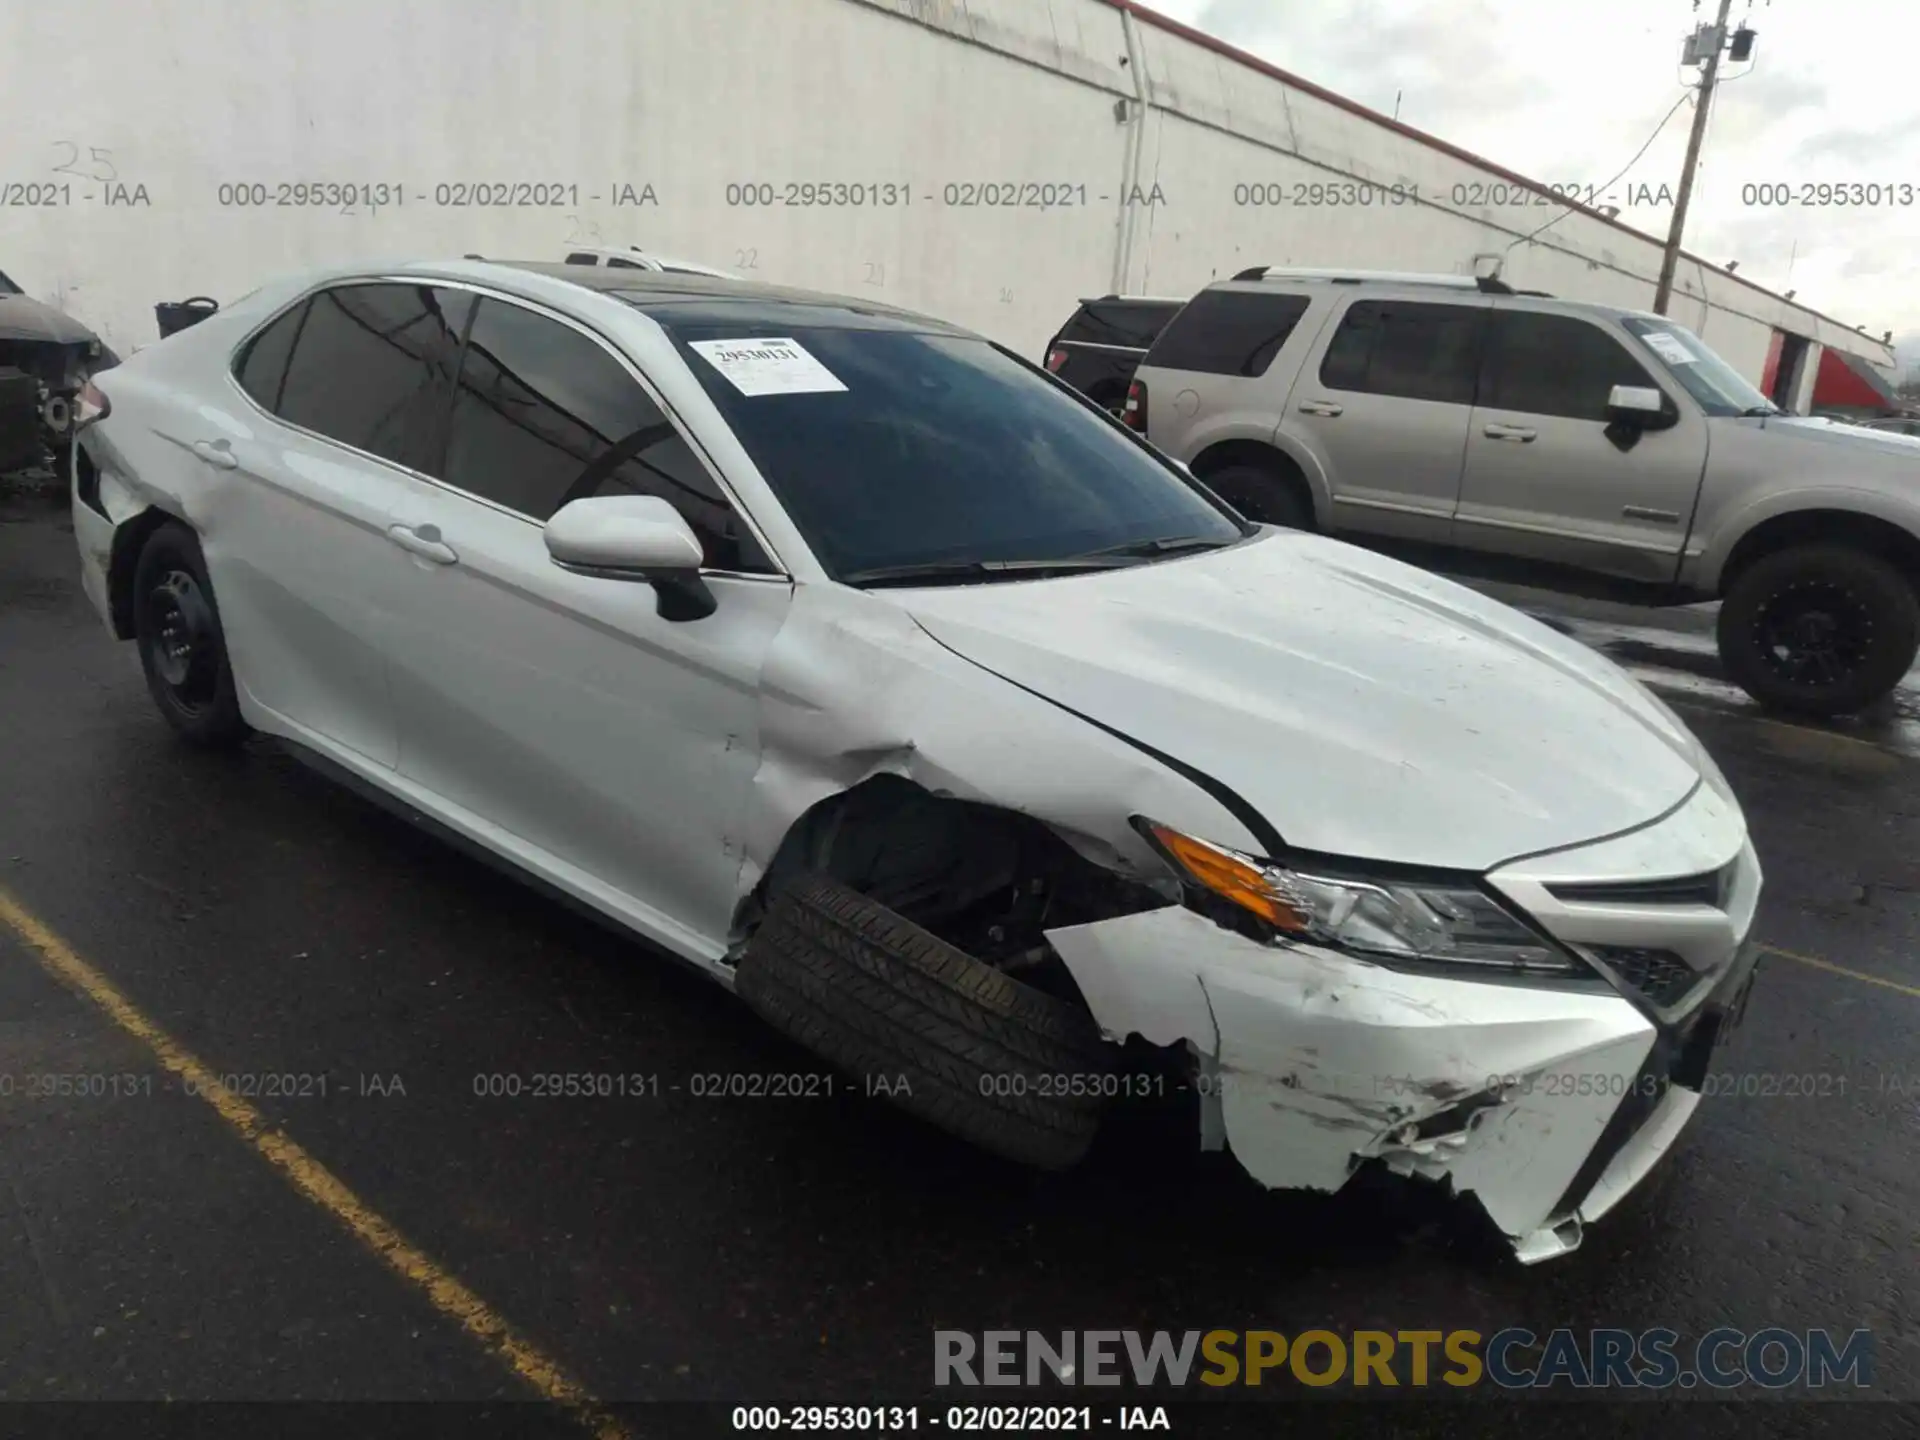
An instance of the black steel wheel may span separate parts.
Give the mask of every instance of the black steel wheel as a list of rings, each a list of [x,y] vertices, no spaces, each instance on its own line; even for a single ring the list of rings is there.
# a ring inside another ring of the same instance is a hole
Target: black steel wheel
[[[136,643],[152,698],[171,726],[191,743],[212,747],[234,744],[248,733],[239,709],[219,616],[196,536],[184,526],[170,521],[149,536],[141,552],[134,576],[134,623]]]

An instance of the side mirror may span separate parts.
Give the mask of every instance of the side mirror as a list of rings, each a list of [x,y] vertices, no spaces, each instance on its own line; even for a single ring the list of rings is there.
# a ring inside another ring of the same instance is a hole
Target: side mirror
[[[1616,425],[1642,430],[1665,429],[1678,422],[1678,413],[1670,407],[1664,392],[1655,387],[1616,385],[1610,391],[1607,408],[1609,421]]]
[[[697,620],[713,613],[718,604],[699,573],[704,560],[701,544],[679,512],[667,501],[656,496],[595,496],[572,501],[555,513],[544,525],[544,540],[552,562],[573,573],[599,578],[651,584],[658,594],[657,614],[670,621]]]

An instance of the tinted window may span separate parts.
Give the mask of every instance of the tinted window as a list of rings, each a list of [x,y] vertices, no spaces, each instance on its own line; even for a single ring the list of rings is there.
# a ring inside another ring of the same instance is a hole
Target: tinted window
[[[1083,304],[1060,334],[1059,339],[1064,341],[1094,343],[1143,349],[1148,348],[1182,306],[1173,302],[1090,301]]]
[[[461,330],[473,301],[470,293],[420,286],[375,283],[322,290],[310,300],[286,372],[277,412],[287,422],[425,473],[434,473]]]
[[[1201,292],[1182,308],[1153,345],[1145,363],[1154,367],[1249,377],[1263,374],[1310,304],[1306,296],[1235,291],[1211,290]]]
[[[899,329],[699,322],[663,306],[651,313],[680,341],[683,355],[820,560],[839,577],[882,567],[944,562],[1049,560],[1162,538],[1196,538],[1224,544],[1240,539],[1240,528],[1178,475],[1097,412],[1058,391],[1043,375],[982,340]],[[745,394],[689,343],[771,337],[794,340],[842,387],[803,393]]]
[[[236,364],[234,373],[242,388],[263,408],[277,413],[288,360],[307,310],[307,302],[302,302],[288,311],[249,342]]]
[[[618,258],[609,258],[607,262],[608,267],[619,268],[644,269],[648,267],[635,262]]]
[[[1320,382],[1334,389],[1464,405],[1473,401],[1485,311],[1464,306],[1400,301],[1358,302],[1350,305],[1328,347],[1320,369]]]
[[[1491,319],[1486,360],[1478,402],[1482,407],[1607,423],[1607,400],[1614,385],[1658,388],[1654,379],[1620,342],[1591,322],[1568,316],[1496,311]]]
[[[566,258],[565,263],[572,264],[578,264],[593,265],[598,263],[598,257],[591,253],[585,252],[570,253]]]
[[[765,572],[771,565],[700,462],[651,398],[601,345],[569,326],[514,305],[488,300],[478,308],[458,384],[445,463],[445,478],[455,486],[543,522],[567,502],[593,495],[644,494],[661,496],[673,503],[702,542],[708,568]]]
[[[0,294],[11,294],[16,295],[24,293],[21,289],[4,274],[0,272]]]

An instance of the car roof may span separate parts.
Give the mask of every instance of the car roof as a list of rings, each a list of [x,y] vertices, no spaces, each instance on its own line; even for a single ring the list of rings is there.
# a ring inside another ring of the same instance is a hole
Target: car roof
[[[641,310],[699,305],[711,310],[737,310],[743,315],[757,309],[808,307],[885,318],[920,330],[976,338],[972,331],[926,315],[858,297],[714,275],[570,265],[563,262],[495,260],[484,264],[542,275],[612,296]]]

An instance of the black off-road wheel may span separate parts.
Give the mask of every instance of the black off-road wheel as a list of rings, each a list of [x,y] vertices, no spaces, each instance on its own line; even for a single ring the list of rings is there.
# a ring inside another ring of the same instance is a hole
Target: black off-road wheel
[[[869,1093],[987,1151],[1043,1170],[1064,1170],[1084,1157],[1097,1132],[1112,1052],[1085,1011],[993,969],[852,890],[820,875],[803,875],[780,890],[738,966],[735,992],[770,1024],[843,1071],[866,1082]]]
[[[146,540],[135,567],[133,608],[135,639],[150,693],[165,719],[187,742],[210,749],[236,746],[249,732],[241,716],[218,612],[197,537],[184,524],[169,522],[156,529]]]
[[[1298,530],[1312,530],[1316,527],[1311,505],[1302,488],[1274,471],[1251,465],[1230,464],[1201,477],[1203,483],[1242,514],[1255,521]]]
[[[1855,714],[1892,692],[1911,667],[1920,648],[1920,606],[1912,584],[1893,564],[1869,552],[1844,545],[1813,543],[1765,555],[1735,578],[1722,604],[1717,627],[1718,648],[1729,675],[1760,703],[1782,711],[1821,717]]]

